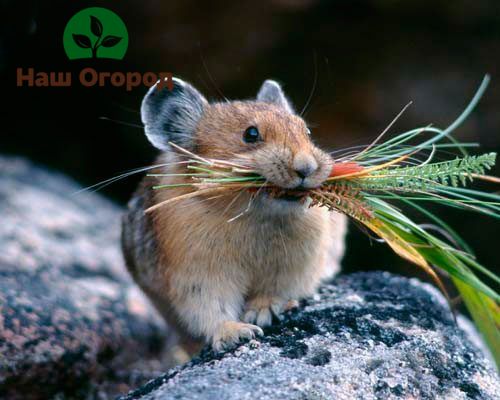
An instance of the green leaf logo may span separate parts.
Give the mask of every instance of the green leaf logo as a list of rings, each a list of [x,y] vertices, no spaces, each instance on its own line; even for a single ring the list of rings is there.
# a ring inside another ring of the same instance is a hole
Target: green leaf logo
[[[86,36],[85,35],[81,35],[73,34],[73,39],[78,46],[82,48],[91,48],[91,43],[90,39]]]
[[[93,16],[90,16],[91,22],[91,30],[94,35],[98,37],[101,37],[103,29],[102,24],[97,17]]]
[[[65,51],[69,59],[81,59],[90,58],[95,59],[100,58],[123,59],[128,47],[128,33],[125,25],[119,16],[107,9],[98,7],[92,7],[80,11],[69,20],[66,26],[63,36],[63,43]]]
[[[119,37],[110,35],[105,37],[102,42],[101,45],[105,47],[113,47],[118,44],[121,40],[123,38]]]

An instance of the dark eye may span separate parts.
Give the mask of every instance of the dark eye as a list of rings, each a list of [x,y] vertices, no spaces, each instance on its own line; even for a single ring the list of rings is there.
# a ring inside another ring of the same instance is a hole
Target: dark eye
[[[311,135],[311,132],[309,128],[306,128],[306,131],[308,135]]]
[[[254,143],[261,140],[261,137],[259,132],[257,128],[253,126],[249,126],[245,131],[243,135],[243,138],[244,142],[249,143]]]

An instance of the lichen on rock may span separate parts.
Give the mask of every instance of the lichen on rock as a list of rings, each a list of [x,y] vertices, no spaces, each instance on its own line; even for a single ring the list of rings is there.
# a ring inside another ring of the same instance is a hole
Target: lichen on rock
[[[0,157],[0,310],[0,398],[17,399],[46,399],[57,395],[72,398],[94,398],[122,393],[154,376],[167,366],[161,364],[159,357],[166,333],[165,326],[138,288],[134,285],[126,272],[119,247],[119,234],[120,208],[96,194],[73,195],[80,187],[64,176],[36,167],[23,159]]]
[[[332,284],[322,286],[318,298],[305,300],[299,309],[288,313],[282,321],[265,330],[265,336],[257,346],[254,342],[242,345],[234,351],[217,355],[206,349],[199,358],[184,366],[176,368],[123,398],[128,400],[179,399],[336,399],[496,399],[500,390],[500,382],[493,367],[464,331],[457,327],[442,296],[427,284],[382,272],[370,272],[338,277]]]

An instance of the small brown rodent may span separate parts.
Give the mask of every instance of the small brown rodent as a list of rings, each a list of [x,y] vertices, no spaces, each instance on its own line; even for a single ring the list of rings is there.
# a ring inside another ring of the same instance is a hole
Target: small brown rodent
[[[164,177],[145,177],[131,200],[123,221],[122,244],[128,268],[136,281],[148,295],[169,323],[177,326],[183,339],[209,341],[216,351],[234,346],[241,339],[250,338],[259,333],[286,309],[297,305],[297,300],[313,294],[320,282],[338,272],[344,249],[345,216],[316,207],[311,208],[291,195],[275,198],[261,192],[248,208],[250,193],[242,192],[236,197],[205,198],[195,197],[168,204],[146,214],[145,210],[151,206],[190,190],[183,187],[153,191],[152,186],[175,182],[183,178]],[[294,111],[278,83],[269,79],[264,82],[255,100],[209,103],[192,85],[175,78],[173,90],[151,88],[143,100],[141,113],[146,135],[153,145],[162,151],[158,161],[158,170],[164,174],[182,173],[186,165],[175,162],[186,159],[168,145],[171,141],[201,156],[244,163],[256,170],[270,182],[285,189],[317,187],[328,177],[332,166],[332,158],[313,144],[306,123]]]

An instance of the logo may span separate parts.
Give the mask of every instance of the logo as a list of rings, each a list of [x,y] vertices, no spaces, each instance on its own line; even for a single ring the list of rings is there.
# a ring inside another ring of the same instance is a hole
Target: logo
[[[79,59],[94,59],[101,58],[116,59],[120,60],[124,58],[128,47],[128,34],[126,26],[120,17],[116,14],[108,9],[97,7],[92,7],[80,11],[73,16],[68,22],[65,28],[63,36],[63,43],[66,54],[70,60]]]
[[[83,59],[115,59],[120,60],[124,58],[128,47],[128,34],[126,26],[118,15],[108,9],[97,7],[91,7],[78,12],[68,21],[63,34],[63,43],[66,54],[70,60]],[[76,82],[85,87],[102,87],[106,86],[123,87],[126,91],[130,91],[139,86],[153,87],[155,83],[159,92],[164,89],[173,90],[174,85],[172,73],[167,72],[107,71],[99,71],[92,67],[83,68],[76,76],[73,72],[55,71],[37,71],[33,68],[17,67],[16,72],[16,83],[18,87],[72,87]]]

